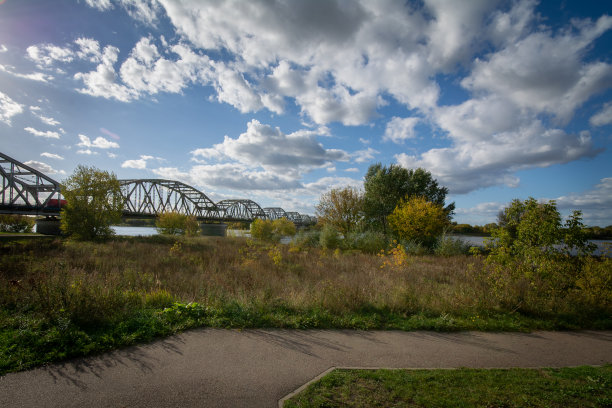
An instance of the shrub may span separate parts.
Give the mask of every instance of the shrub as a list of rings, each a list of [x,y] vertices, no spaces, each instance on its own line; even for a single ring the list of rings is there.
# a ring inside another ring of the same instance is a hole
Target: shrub
[[[319,247],[320,243],[320,231],[315,229],[314,230],[306,231],[303,230],[299,231],[290,244],[294,247],[299,249],[303,249],[308,247],[313,248]]]
[[[387,247],[387,239],[382,232],[374,231],[366,231],[364,232],[347,234],[344,240],[344,247],[347,249],[353,249],[358,250],[364,253],[376,254]]]
[[[284,217],[273,221],[271,220],[256,219],[251,224],[250,232],[252,238],[270,242],[278,242],[284,236],[294,236],[296,233],[296,227],[294,223],[286,218]]]
[[[185,235],[190,236],[196,236],[200,234],[200,226],[195,216],[187,216],[184,223],[184,231]]]
[[[195,236],[199,234],[200,227],[198,222],[194,216],[189,216],[175,212],[167,212],[160,214],[156,221],[156,226],[159,233],[165,235],[182,235]]]
[[[340,247],[341,243],[341,239],[337,230],[330,225],[325,225],[322,229],[320,235],[319,240],[321,248],[330,249],[335,249]]]
[[[443,256],[466,255],[470,253],[470,245],[466,243],[460,239],[450,237],[445,234],[440,236],[434,248],[434,254]]]
[[[272,221],[273,229],[273,234],[280,236],[294,236],[296,233],[296,225],[285,217]]]
[[[274,241],[274,226],[271,220],[256,219],[251,223],[250,232],[252,238],[261,240],[266,241]]]
[[[6,232],[19,233],[32,232],[35,222],[33,218],[21,215],[4,214],[0,214],[0,232]]]
[[[401,243],[407,254],[415,256],[419,256],[426,255],[431,253],[431,249],[423,244],[424,243],[414,240],[402,240]]]
[[[541,313],[555,309],[569,296],[576,296],[575,289],[583,291],[578,297],[587,297],[600,298],[598,285],[610,285],[600,278],[599,266],[593,263],[590,254],[594,249],[587,241],[583,230],[580,212],[574,212],[562,227],[561,217],[554,201],[539,203],[533,197],[525,201],[515,200],[499,214],[500,227],[492,233],[492,240],[486,245],[490,252],[486,260],[487,270],[485,276],[493,294],[499,297],[501,302],[514,309],[532,313]],[[579,256],[570,256],[573,251]]]

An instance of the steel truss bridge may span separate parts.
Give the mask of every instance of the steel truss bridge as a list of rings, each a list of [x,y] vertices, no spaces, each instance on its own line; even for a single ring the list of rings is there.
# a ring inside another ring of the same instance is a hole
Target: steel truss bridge
[[[316,223],[316,218],[294,212],[287,212],[277,207],[263,208],[254,201],[247,199],[227,199],[215,203],[204,193],[182,182],[162,179],[131,179],[120,180],[121,194],[124,203],[123,210],[124,217],[133,218],[156,217],[165,212],[175,212],[196,217],[199,221],[242,222],[251,222],[257,219],[277,220],[284,217],[298,225],[307,225]],[[0,174],[2,178],[0,213],[51,216],[59,216],[62,200],[60,184],[43,173],[0,152]]]

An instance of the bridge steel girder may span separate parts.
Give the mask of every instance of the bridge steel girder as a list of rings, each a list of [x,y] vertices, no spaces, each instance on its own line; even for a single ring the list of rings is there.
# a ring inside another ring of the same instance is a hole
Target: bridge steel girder
[[[297,212],[286,212],[286,215],[289,220],[293,222],[297,225],[302,225],[303,221],[301,214],[300,214]]]
[[[256,219],[267,219],[268,217],[262,208],[254,201],[247,199],[228,199],[218,202],[217,205],[221,212],[222,217],[227,220],[244,221],[253,221]]]
[[[309,216],[310,215],[301,214],[302,224],[305,225],[309,225],[313,224],[313,217]]]
[[[201,220],[222,220],[222,213],[217,205],[202,192],[184,183],[178,181],[161,179],[132,179],[128,180],[119,180],[121,187],[121,192],[124,203],[124,215],[141,216],[158,216],[165,212],[176,212],[187,215],[192,215]]]
[[[275,220],[283,218],[288,218],[287,214],[282,208],[276,207],[268,207],[263,209],[264,213],[266,214],[267,218],[271,220]]]
[[[2,181],[0,195],[2,199],[0,206],[0,213],[24,214],[59,215],[59,207],[54,209],[46,208],[50,200],[54,198],[60,202],[61,197],[60,184],[41,172],[14,159],[0,152],[0,174]]]

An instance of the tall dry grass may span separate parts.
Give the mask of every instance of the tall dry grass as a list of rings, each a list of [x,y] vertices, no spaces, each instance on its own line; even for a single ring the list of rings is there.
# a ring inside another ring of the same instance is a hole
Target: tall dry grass
[[[358,253],[342,253],[313,248],[297,250],[285,245],[265,245],[238,238],[198,238],[175,241],[162,240],[119,239],[105,243],[54,242],[50,243],[30,242],[3,247],[4,254],[0,259],[0,302],[6,306],[37,309],[51,315],[59,310],[70,311],[72,317],[82,322],[103,320],[104,314],[121,314],[133,308],[151,303],[176,300],[183,302],[193,301],[207,305],[220,305],[231,301],[246,305],[282,305],[297,309],[322,308],[336,314],[373,308],[408,314],[425,311],[435,314],[454,312],[469,312],[482,306],[483,289],[476,278],[481,265],[480,259],[465,256],[447,257],[408,257],[399,265],[386,262],[384,257]]]
[[[468,256],[411,256],[398,246],[378,255],[327,250],[316,248],[299,249],[285,245],[256,243],[242,238],[199,238],[177,240],[160,237],[146,239],[134,238],[116,239],[106,243],[83,243],[55,241],[50,243],[34,242],[2,244],[0,262],[0,306],[14,310],[36,311],[51,319],[67,317],[81,325],[97,325],[120,320],[139,308],[163,308],[177,301],[184,303],[194,302],[213,307],[236,304],[260,310],[288,308],[296,311],[318,309],[337,315],[375,311],[406,317],[416,314],[428,316],[473,316],[515,312],[509,297],[520,296],[520,281],[513,281],[508,286],[498,285],[486,273],[481,257]],[[569,314],[580,303],[574,294],[564,305],[554,304],[561,314]],[[555,314],[555,310],[542,310],[543,315]]]

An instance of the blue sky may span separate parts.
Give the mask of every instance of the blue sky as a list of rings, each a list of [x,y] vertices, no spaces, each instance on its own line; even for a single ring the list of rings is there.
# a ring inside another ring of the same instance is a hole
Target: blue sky
[[[451,192],[447,200],[457,202],[456,222],[476,224],[495,222],[497,212],[514,198],[555,199],[564,214],[573,209],[582,209],[587,225],[612,225],[612,16],[603,1],[424,1],[264,0],[234,1],[170,0],[0,0],[0,151],[62,180],[80,163],[112,171],[120,178],[175,178],[197,187],[215,201],[227,198],[251,198],[263,207],[275,206],[312,215],[321,194],[331,188],[349,185],[360,187],[368,165],[378,162],[426,169]]]

